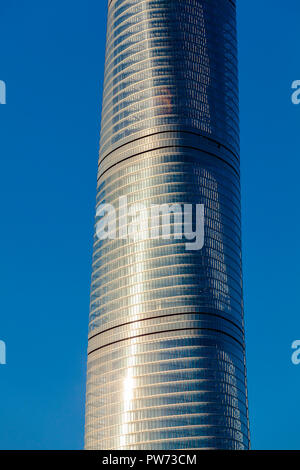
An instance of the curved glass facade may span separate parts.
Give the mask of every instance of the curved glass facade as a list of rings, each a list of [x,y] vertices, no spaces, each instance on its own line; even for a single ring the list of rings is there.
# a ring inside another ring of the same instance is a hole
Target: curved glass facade
[[[239,119],[236,20],[235,1],[228,0],[110,0],[108,7],[108,23],[97,197],[97,207],[105,203],[117,208],[120,197],[126,196],[128,204],[203,204],[205,214],[204,247],[197,251],[189,251],[184,241],[176,238],[122,239],[99,239],[95,231],[89,333],[85,441],[85,449],[249,449],[249,431],[246,378],[242,288],[239,153]],[[122,215],[116,210],[118,222]]]

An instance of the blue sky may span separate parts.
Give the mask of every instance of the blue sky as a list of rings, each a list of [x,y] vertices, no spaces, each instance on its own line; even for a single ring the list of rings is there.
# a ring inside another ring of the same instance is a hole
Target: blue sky
[[[96,179],[105,37],[105,2],[97,0],[43,0],[1,0],[0,33],[0,79],[7,83],[7,104],[0,106],[0,202],[1,213],[0,250],[0,339],[7,343],[7,366],[0,366],[0,449],[80,449],[83,445],[85,365],[86,357],[92,237],[96,188]],[[299,427],[300,415],[299,400],[300,368],[291,363],[291,343],[300,337],[299,292],[300,265],[299,246],[300,233],[299,212],[300,187],[299,182],[300,161],[299,156],[300,107],[291,103],[291,82],[300,78],[300,64],[298,47],[300,3],[296,0],[239,1],[238,16],[239,20],[243,229],[243,251],[248,376],[252,445],[254,449],[300,449]]]

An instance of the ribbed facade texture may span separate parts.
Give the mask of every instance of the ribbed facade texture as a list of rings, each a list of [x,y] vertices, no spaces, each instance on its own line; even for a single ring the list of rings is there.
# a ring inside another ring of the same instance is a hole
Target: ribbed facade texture
[[[249,449],[249,433],[245,357],[241,253],[241,215],[240,202],[238,78],[235,0],[110,0],[108,4],[108,22],[97,198],[97,206],[106,202],[118,208],[119,196],[127,196],[128,204],[205,204],[205,241],[202,250],[187,251],[184,240],[159,238],[143,240],[99,239],[95,233],[94,246],[88,354],[85,449],[164,449]]]

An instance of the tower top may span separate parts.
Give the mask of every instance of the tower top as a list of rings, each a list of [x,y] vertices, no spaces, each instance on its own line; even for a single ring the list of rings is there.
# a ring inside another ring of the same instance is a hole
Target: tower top
[[[236,0],[228,0],[229,2],[235,6],[236,6]],[[116,0],[108,0],[108,7],[110,7],[110,5]]]

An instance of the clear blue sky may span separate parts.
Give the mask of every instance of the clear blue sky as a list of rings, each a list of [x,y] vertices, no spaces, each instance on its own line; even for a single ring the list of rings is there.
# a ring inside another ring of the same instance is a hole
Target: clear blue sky
[[[0,33],[0,79],[7,83],[7,106],[0,105],[0,198],[1,211],[0,252],[0,338],[7,343],[7,366],[0,366],[0,449],[78,449],[83,447],[84,393],[92,238],[95,199],[105,35],[105,0],[1,0]],[[291,105],[290,88],[293,80],[300,80],[299,33],[300,4],[298,0],[243,0],[238,2],[240,58],[244,276],[249,395],[252,442],[253,449],[300,448],[300,408],[299,404],[300,368],[291,364],[291,342],[300,338],[299,294],[300,263],[299,248],[300,231],[299,214],[300,186],[299,182],[300,160],[300,106]]]

